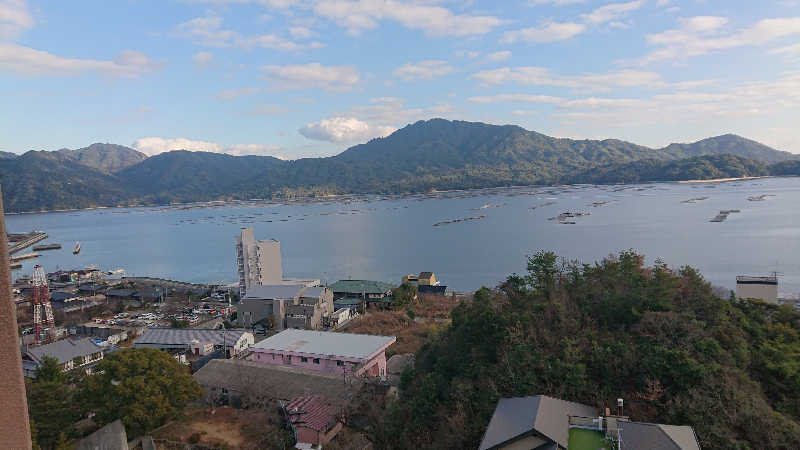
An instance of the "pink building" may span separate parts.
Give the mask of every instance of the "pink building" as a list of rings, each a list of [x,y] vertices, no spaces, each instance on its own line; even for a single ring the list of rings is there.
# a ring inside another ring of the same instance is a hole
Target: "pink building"
[[[248,359],[263,363],[299,367],[320,371],[346,373],[352,376],[379,377],[386,378],[386,349],[396,341],[396,337],[343,333],[296,329],[287,329],[250,347],[252,352]]]

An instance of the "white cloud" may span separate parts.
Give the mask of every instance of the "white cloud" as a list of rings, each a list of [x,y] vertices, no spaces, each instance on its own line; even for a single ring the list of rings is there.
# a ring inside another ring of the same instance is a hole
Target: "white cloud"
[[[214,15],[208,15],[195,18],[177,25],[175,29],[175,34],[191,39],[198,44],[209,47],[235,47],[249,49],[257,47],[285,51],[296,51],[306,49],[313,49],[325,47],[321,42],[299,43],[294,42],[272,33],[259,35],[245,36],[236,31],[222,28],[222,18]]]
[[[613,3],[598,8],[587,14],[581,16],[584,21],[590,24],[597,25],[605,23],[616,19],[630,12],[640,8],[644,4],[644,0],[637,0],[625,3]]]
[[[34,24],[34,20],[30,13],[26,0],[0,0],[0,38],[7,38],[14,37],[26,30],[32,28]]]
[[[296,89],[317,88],[329,91],[343,91],[352,89],[359,83],[360,77],[356,68],[352,66],[326,66],[316,63],[282,66],[270,65],[264,67],[265,77],[274,82],[276,88],[283,89]]]
[[[405,81],[413,81],[422,79],[429,80],[443,76],[451,72],[453,69],[446,61],[440,60],[425,60],[415,64],[409,63],[394,69],[392,73],[394,77],[403,79]]]
[[[383,125],[388,125],[393,127],[422,119],[427,119],[433,116],[440,116],[445,115],[453,111],[453,107],[449,103],[443,102],[439,102],[427,107],[419,107],[411,108],[406,106],[404,99],[393,97],[379,97],[370,99],[369,104],[351,107],[347,110],[336,114],[346,117],[357,117],[372,124]]]
[[[504,22],[500,19],[489,15],[479,16],[456,14],[446,8],[439,6],[416,3],[405,3],[394,0],[320,0],[314,5],[313,10],[317,15],[325,17],[346,28],[350,34],[359,34],[364,31],[376,28],[381,20],[389,20],[397,22],[408,28],[422,30],[429,36],[465,36],[486,34]]]
[[[800,43],[791,45],[777,48],[776,48],[769,51],[768,53],[773,54],[792,56],[800,56]]]
[[[288,28],[291,36],[297,39],[307,39],[315,35],[313,31],[307,27],[303,26],[292,26]]]
[[[565,76],[553,74],[546,68],[533,66],[515,67],[506,67],[478,72],[470,76],[486,85],[496,85],[510,83],[529,85],[539,85],[571,88],[580,91],[601,91],[616,87],[663,87],[665,84],[658,73],[645,71],[627,70],[601,74],[594,74],[590,73],[577,76]]]
[[[587,0],[528,0],[528,4],[535,5],[550,4],[556,6],[562,6],[583,3]]]
[[[249,96],[262,92],[263,90],[262,88],[252,87],[244,88],[225,90],[221,91],[217,93],[216,98],[222,100],[232,100],[238,98],[238,97]]]
[[[219,143],[183,138],[146,137],[138,139],[133,143],[133,147],[137,150],[150,156],[175,150],[182,150],[197,151],[219,153],[226,153],[234,155],[266,155],[273,156],[281,149],[279,146],[258,144],[242,144],[224,145]]]
[[[299,129],[299,133],[309,139],[333,142],[336,143],[348,143],[363,142],[376,137],[383,137],[392,133],[396,129],[386,126],[373,126],[367,123],[352,117],[334,117],[309,124]]]
[[[245,114],[253,116],[273,116],[283,114],[289,111],[288,109],[280,105],[272,104],[263,105],[257,106],[245,112]]]
[[[485,96],[476,96],[466,99],[471,102],[483,104],[490,103],[513,102],[540,103],[558,104],[564,101],[562,98],[553,96],[524,94],[497,94],[499,95]]]
[[[117,77],[136,77],[140,75],[163,67],[166,63],[154,61],[146,55],[140,52],[130,50],[122,52],[112,60],[102,60],[71,58],[67,58],[55,55],[48,52],[8,43],[0,43],[0,71],[6,71],[23,75],[52,76],[71,75],[90,72]]]
[[[196,66],[203,68],[209,67],[213,63],[214,57],[212,53],[203,51],[196,53],[192,56],[192,60]]]
[[[537,27],[531,27],[505,32],[501,40],[504,43],[514,43],[518,41],[532,43],[542,43],[566,40],[585,32],[587,28],[586,25],[578,23],[563,23],[549,22]]]
[[[638,62],[643,65],[658,61],[670,59],[685,59],[691,57],[704,55],[711,52],[745,46],[760,45],[782,38],[800,34],[800,17],[779,18],[762,20],[749,27],[734,32],[724,33],[724,29],[728,22],[727,18],[712,16],[699,16],[681,20],[679,28],[665,31],[660,33],[646,35],[647,43],[660,48],[650,53]]]
[[[512,56],[512,52],[507,50],[503,50],[505,51],[500,51],[492,53],[486,55],[486,60],[490,62],[500,62],[504,61],[508,59]]]

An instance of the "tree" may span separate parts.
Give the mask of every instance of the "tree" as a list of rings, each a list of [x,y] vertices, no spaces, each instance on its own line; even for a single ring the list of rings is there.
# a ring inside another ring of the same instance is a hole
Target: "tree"
[[[392,289],[392,305],[394,309],[401,309],[414,303],[418,297],[418,292],[417,288],[409,283],[404,283],[396,288]]]
[[[73,390],[62,381],[48,381],[38,378],[33,382],[29,382],[26,387],[30,420],[35,426],[36,443],[45,449],[54,448],[61,435],[70,436],[74,430],[74,424],[81,416],[80,408],[75,406]]]
[[[63,371],[62,368],[57,359],[48,355],[44,355],[41,360],[35,371],[35,378],[36,382],[51,382],[62,383],[66,380],[66,376]]]
[[[86,378],[81,387],[81,397],[96,414],[95,419],[102,425],[121,418],[130,436],[137,436],[150,431],[176,417],[181,413],[187,403],[202,396],[202,390],[191,376],[186,368],[165,352],[153,349],[142,348],[120,350],[109,355],[98,364],[95,375]]]

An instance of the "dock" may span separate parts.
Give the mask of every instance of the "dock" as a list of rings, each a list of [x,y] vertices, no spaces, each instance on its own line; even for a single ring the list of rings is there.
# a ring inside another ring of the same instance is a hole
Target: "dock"
[[[36,258],[40,255],[39,254],[35,252],[29,252],[31,253],[27,253],[14,256],[10,256],[10,260],[12,263],[21,261],[23,260]]]
[[[25,236],[20,240],[16,241],[13,245],[10,245],[8,251],[9,255],[13,254],[30,246],[47,238],[48,234],[44,232],[33,232]]]
[[[53,244],[47,244],[37,245],[33,246],[33,250],[36,251],[54,250],[62,248],[61,244],[55,243]]]

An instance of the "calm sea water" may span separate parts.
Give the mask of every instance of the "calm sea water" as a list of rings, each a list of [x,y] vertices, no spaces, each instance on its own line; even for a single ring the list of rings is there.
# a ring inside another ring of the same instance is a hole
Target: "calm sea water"
[[[683,184],[671,183],[630,186],[580,186],[549,188],[528,188],[440,194],[434,198],[415,197],[292,204],[256,203],[197,208],[147,208],[113,209],[6,216],[9,232],[44,230],[51,236],[46,242],[61,242],[63,250],[44,252],[36,261],[27,261],[17,274],[28,273],[37,261],[49,270],[96,265],[105,270],[123,267],[128,275],[161,277],[192,282],[235,282],[234,238],[241,227],[253,224],[258,239],[274,238],[281,241],[285,276],[312,277],[330,281],[346,278],[397,281],[405,274],[432,270],[443,283],[458,291],[473,290],[483,285],[494,286],[509,274],[525,272],[526,256],[542,249],[552,250],[565,257],[590,262],[624,249],[634,249],[646,255],[649,263],[659,257],[672,266],[693,265],[715,284],[732,288],[736,274],[766,275],[774,271],[782,272],[780,292],[800,293],[800,178],[775,178],[715,184]],[[567,210],[591,212],[567,225],[547,219]],[[741,209],[724,223],[709,222],[721,209]],[[479,215],[486,218],[433,227],[436,222]],[[83,245],[79,256],[70,252],[77,240]],[[769,194],[764,201],[748,201],[747,197]],[[700,197],[709,198],[691,203],[681,201]],[[609,202],[601,206],[591,206],[595,202]]]

